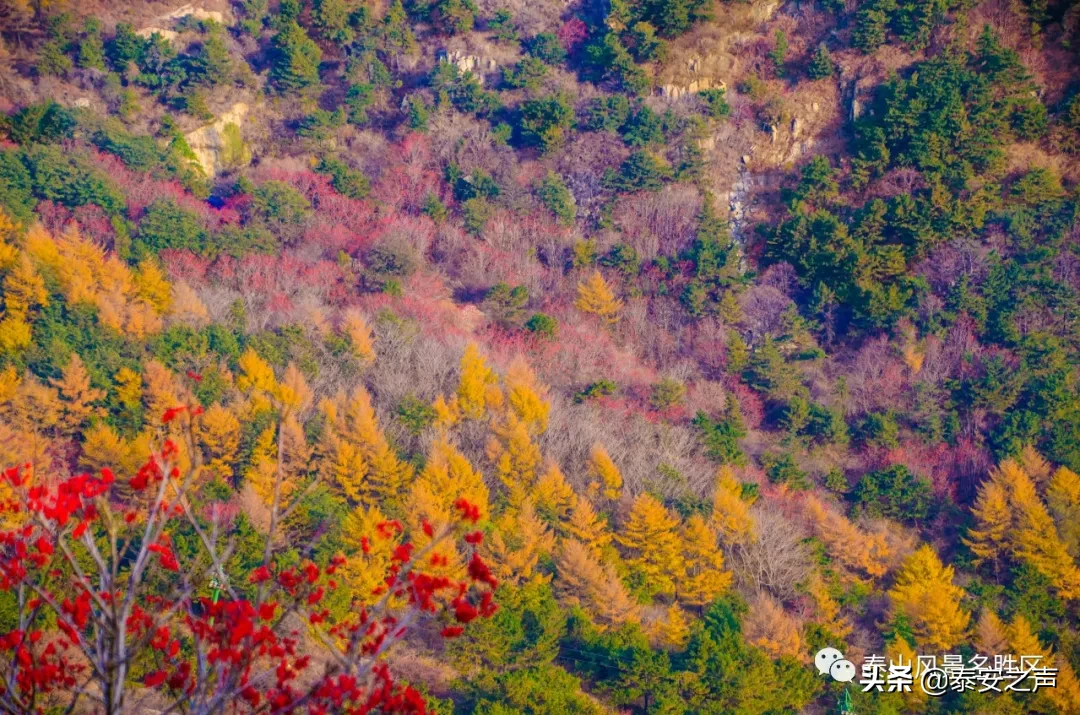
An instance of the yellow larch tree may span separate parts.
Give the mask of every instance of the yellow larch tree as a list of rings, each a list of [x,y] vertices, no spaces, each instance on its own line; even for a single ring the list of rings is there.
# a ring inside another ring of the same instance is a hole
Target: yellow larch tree
[[[711,520],[714,527],[725,542],[731,544],[745,543],[753,538],[754,523],[747,503],[742,497],[742,489],[730,466],[725,465],[717,471]]]
[[[623,479],[620,471],[603,445],[596,442],[591,449],[588,470],[591,480],[589,487],[589,491],[593,498],[601,497],[614,501],[620,497],[623,484]]]
[[[104,398],[106,393],[91,386],[90,377],[81,358],[73,352],[62,372],[60,378],[49,381],[57,389],[62,404],[61,429],[69,432],[77,430],[91,418],[102,414],[103,410],[93,404]]]
[[[360,311],[355,309],[350,309],[343,312],[341,323],[341,333],[348,338],[353,355],[363,366],[373,364],[376,358],[376,354],[373,343],[371,331],[364,317]]]
[[[688,519],[683,529],[683,552],[685,559],[685,573],[679,584],[677,596],[684,603],[695,606],[704,606],[710,604],[730,586],[732,579],[732,572],[724,570],[724,557],[717,543],[718,538],[716,533],[704,518],[699,515],[694,515]]]
[[[976,623],[973,630],[973,641],[978,653],[987,655],[998,654],[1004,654],[1008,652],[1008,638],[1005,625],[992,608],[984,606]]]
[[[79,461],[82,466],[95,472],[107,467],[122,475],[130,475],[132,471],[131,448],[125,440],[117,434],[111,426],[104,422],[99,422],[83,432],[82,454]]]
[[[0,412],[6,409],[15,396],[22,379],[20,374],[15,370],[14,366],[8,364],[0,373]]]
[[[487,446],[487,456],[494,466],[497,476],[509,492],[511,504],[519,502],[522,497],[533,489],[541,459],[540,449],[533,440],[526,425],[511,411],[504,419],[494,422],[491,427],[491,434]]]
[[[460,362],[460,378],[457,393],[457,404],[463,417],[471,419],[483,419],[487,412],[488,401],[497,385],[497,377],[481,353],[475,343],[470,342],[466,347]]]
[[[31,376],[27,376],[18,385],[11,407],[10,419],[14,427],[30,432],[45,432],[57,428],[61,423],[64,412],[64,407],[57,390],[53,387],[43,384]]]
[[[607,524],[597,513],[589,500],[582,498],[578,498],[566,527],[566,531],[569,536],[579,541],[588,548],[595,557],[599,557],[607,548],[611,544],[612,536]]]
[[[1080,599],[1080,569],[1070,555],[1059,535],[1052,519],[1029,479],[1018,479],[1013,484],[1013,503],[1016,509],[1016,527],[1012,533],[1015,553],[1018,558],[1027,562],[1049,578],[1062,597],[1068,599]]]
[[[842,613],[840,604],[829,591],[828,586],[817,572],[811,576],[807,585],[807,591],[813,600],[817,611],[817,621],[823,626],[834,636],[839,639],[846,638],[852,631],[852,625]]]
[[[416,482],[410,490],[406,504],[406,519],[409,529],[410,540],[418,552],[430,547],[434,536],[451,518],[445,495],[433,493],[429,484]],[[454,540],[447,539],[440,542],[433,547],[424,566],[426,572],[454,579],[464,576],[465,564]],[[424,528],[426,523],[432,532]]]
[[[143,385],[142,397],[147,411],[147,418],[151,423],[158,424],[166,411],[177,406],[187,404],[186,395],[177,383],[172,372],[158,361],[151,359],[144,364],[142,373]]]
[[[814,496],[807,496],[805,506],[815,528],[815,532],[824,544],[830,556],[836,561],[851,570],[861,572],[872,578],[879,578],[889,571],[890,550],[885,535],[879,532],[867,532],[860,529],[853,524],[844,516],[831,507],[826,505]]]
[[[353,443],[334,436],[329,452],[328,468],[330,478],[342,491],[349,501],[355,504],[365,504],[371,506],[373,502],[366,487],[367,473],[367,466],[359,447]]]
[[[969,530],[963,541],[973,553],[976,565],[986,562],[994,564],[994,571],[998,572],[1007,553],[1013,517],[1007,485],[1000,470],[995,470],[989,479],[981,485],[972,508],[975,523]]]
[[[618,314],[623,304],[615,296],[610,287],[598,270],[594,270],[588,278],[580,282],[577,287],[577,298],[574,305],[583,312],[596,315],[606,323],[613,324],[618,321]]]
[[[434,425],[438,431],[444,433],[458,423],[461,418],[461,412],[456,395],[452,396],[450,400],[447,400],[444,395],[439,395],[433,403],[432,407],[435,413],[435,418]]]
[[[679,520],[653,496],[644,492],[635,499],[628,518],[617,539],[628,551],[628,564],[643,573],[650,588],[654,593],[670,595],[675,593],[677,581],[681,579],[685,570],[685,563],[682,551],[683,544],[678,532]]]
[[[554,524],[562,525],[568,521],[578,499],[573,489],[566,480],[561,470],[556,463],[549,461],[543,474],[536,483],[532,496],[539,514],[545,519]]]
[[[1046,493],[1048,506],[1058,528],[1062,540],[1070,555],[1075,559],[1080,559],[1080,475],[1064,467],[1055,470]]]
[[[509,407],[533,434],[541,434],[546,430],[551,406],[545,399],[547,389],[539,383],[532,369],[524,358],[518,355],[511,363],[504,379],[504,383]]]
[[[341,539],[345,548],[346,562],[343,569],[343,577],[353,597],[365,604],[372,605],[378,601],[384,588],[387,570],[390,565],[392,552],[401,541],[401,537],[396,530],[384,528],[380,530],[379,525],[388,523],[388,518],[375,506],[367,508],[359,507],[351,511],[342,523]]]
[[[560,599],[568,605],[579,605],[589,613],[598,627],[603,630],[639,620],[640,610],[611,566],[602,566],[584,545],[572,538],[562,541],[556,560],[557,575],[555,590]]]
[[[664,616],[653,621],[648,628],[648,633],[653,643],[660,648],[677,651],[683,649],[689,641],[691,632],[689,619],[683,610],[676,603],[672,603],[664,612]]]
[[[1058,533],[1054,522],[1036,490],[1035,484],[1019,462],[1009,459],[1002,462],[980,488],[973,510],[977,526],[970,530],[965,542],[980,560],[994,560],[997,564],[1008,556],[1027,563],[1046,576],[1063,597],[1069,599],[1080,598],[1080,571]]]
[[[171,301],[171,287],[164,273],[155,259],[147,258],[140,262],[133,279],[136,295],[150,305],[158,315],[163,315],[169,309]]]
[[[934,549],[929,544],[924,544],[905,560],[888,595],[894,615],[904,615],[912,626],[917,640],[921,646],[941,650],[948,650],[964,639],[971,615],[962,609],[963,589],[953,584],[954,570],[952,566],[944,566]]]
[[[277,426],[271,425],[264,429],[256,439],[249,464],[244,474],[245,481],[249,484],[264,505],[268,507],[273,505],[275,484],[278,476],[278,448],[276,436]],[[283,476],[279,489],[279,503],[292,492],[295,485]]]
[[[241,430],[241,423],[232,412],[220,404],[214,404],[199,416],[193,427],[195,437],[200,445],[205,457],[205,467],[210,474],[229,481],[234,476],[234,465],[240,442]]]
[[[1050,464],[1036,449],[1032,444],[1026,444],[1016,456],[1016,460],[1021,468],[1033,481],[1039,487],[1040,491],[1046,487],[1050,479],[1053,470]]]
[[[253,392],[265,395],[273,395],[277,390],[277,380],[271,367],[254,349],[249,347],[237,360],[241,371],[236,380],[237,387],[244,392]]]
[[[311,404],[313,398],[313,394],[302,373],[296,365],[290,362],[286,368],[275,392],[275,396],[285,412],[296,415],[305,412]]]
[[[32,310],[40,306],[47,306],[49,296],[44,280],[35,268],[26,254],[21,254],[3,280],[4,304],[7,317],[17,317],[25,321]]]
[[[136,410],[142,403],[142,376],[134,370],[128,367],[122,367],[114,377],[116,397],[121,406],[128,410]]]
[[[918,660],[916,652],[903,637],[896,637],[887,644],[885,651],[885,658],[888,663],[896,663],[911,667],[911,672],[919,683]],[[909,690],[901,694],[904,707],[907,712],[918,713],[924,712],[928,696],[920,686],[916,685]]]
[[[397,456],[379,427],[369,392],[359,384],[353,391],[344,409],[341,436],[358,446],[367,466],[367,476],[365,488],[374,500],[392,502],[399,501],[404,486],[412,478],[413,468]]]
[[[482,475],[476,470],[467,458],[445,439],[439,439],[432,444],[424,468],[414,483],[425,487],[440,499],[443,509],[448,516],[453,515],[453,502],[462,497],[478,508],[482,519],[486,519],[490,512],[489,500],[490,496]]]
[[[541,558],[552,555],[556,540],[549,527],[537,515],[530,499],[525,499],[518,510],[506,513],[499,521],[498,527],[484,542],[483,549],[494,574],[501,581],[516,586],[535,581],[545,581],[547,577],[537,571],[537,567]]]
[[[775,599],[760,591],[750,602],[743,624],[743,632],[747,643],[761,650],[771,658],[789,657],[801,660],[806,660],[805,647],[799,621],[785,610]]]

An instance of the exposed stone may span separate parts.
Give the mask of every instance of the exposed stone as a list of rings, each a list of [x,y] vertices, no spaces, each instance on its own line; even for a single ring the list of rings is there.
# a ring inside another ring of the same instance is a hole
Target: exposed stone
[[[84,97],[80,97],[75,100],[72,104],[73,107],[80,108],[88,108],[91,106],[91,102],[89,98]]]
[[[791,127],[790,131],[793,138],[798,138],[801,130],[801,124],[798,118],[793,118],[791,123]]]
[[[778,136],[778,127],[775,125],[769,125],[768,129],[770,136],[770,143],[775,144]]]
[[[226,23],[223,13],[216,11],[209,11],[202,8],[198,8],[191,4],[187,4],[155,19],[152,24],[137,31],[135,35],[147,39],[156,33],[171,43],[178,36],[177,32],[168,27],[180,19],[190,16],[200,20],[211,20],[220,24]]]
[[[754,4],[752,8],[752,17],[755,22],[766,22],[772,19],[779,7],[779,0],[770,0],[769,2],[757,4]]]
[[[497,62],[491,58],[482,58],[476,55],[470,55],[458,50],[442,50],[438,56],[439,61],[455,65],[462,72],[472,72],[480,82],[485,82],[481,70],[492,72],[498,68]]]
[[[144,39],[149,39],[152,35],[157,34],[167,41],[171,42],[178,37],[178,33],[172,30],[167,29],[155,26],[149,26],[136,31],[135,34]]]
[[[245,164],[250,161],[250,151],[239,137],[240,129],[249,110],[247,103],[237,102],[214,122],[185,135],[186,140],[204,171],[210,176]]]

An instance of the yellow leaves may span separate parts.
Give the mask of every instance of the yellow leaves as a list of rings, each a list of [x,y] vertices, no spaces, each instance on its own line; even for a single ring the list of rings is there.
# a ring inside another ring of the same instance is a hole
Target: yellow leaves
[[[304,411],[310,406],[312,399],[312,392],[300,370],[291,362],[286,369],[282,380],[278,386],[275,394],[282,406],[294,414]]]
[[[539,384],[533,371],[523,357],[519,355],[512,361],[504,380],[510,407],[521,421],[525,423],[533,434],[543,433],[547,428],[550,405],[544,400],[545,388]]]
[[[21,315],[12,313],[0,319],[0,351],[10,354],[23,350],[29,347],[32,341],[32,332],[30,326]]]
[[[150,258],[145,258],[139,265],[133,279],[135,294],[138,298],[149,304],[158,315],[162,315],[169,309],[171,301],[171,287],[163,272],[156,261]]]
[[[806,660],[805,648],[801,633],[801,625],[795,617],[787,613],[777,601],[763,592],[759,592],[751,602],[743,624],[743,630],[747,643],[761,650],[772,659],[788,657],[800,660]]]
[[[376,356],[372,340],[371,331],[363,316],[358,310],[351,309],[344,312],[342,319],[341,332],[348,338],[354,356],[362,365],[369,365],[375,362]]]
[[[663,619],[659,619],[650,624],[649,633],[652,642],[659,647],[670,650],[680,650],[688,643],[690,636],[690,620],[678,605],[673,603],[665,610]]]
[[[1046,493],[1048,506],[1057,524],[1064,545],[1074,559],[1080,558],[1080,476],[1065,467],[1060,467],[1053,475]]]
[[[879,578],[888,572],[891,555],[887,539],[882,532],[867,532],[858,528],[845,517],[813,496],[808,496],[805,503],[808,512],[814,524],[816,535],[821,539],[832,558],[849,569],[861,572],[872,578]]]
[[[984,606],[974,629],[974,644],[979,654],[1003,654],[1009,652],[1009,648],[1005,626],[993,609]]]
[[[495,467],[496,473],[500,480],[511,493],[511,502],[517,501],[532,487],[541,458],[539,447],[533,442],[526,425],[511,412],[505,420],[492,426],[492,434],[487,446],[487,455]]]
[[[432,406],[436,416],[435,421],[435,426],[440,430],[444,431],[456,425],[461,420],[461,413],[456,396],[452,397],[449,403],[442,394],[434,402]]]
[[[460,361],[460,380],[457,392],[457,403],[462,415],[470,419],[481,419],[485,416],[491,391],[497,381],[496,376],[480,353],[477,344],[469,342]]]
[[[592,477],[589,487],[590,493],[595,496],[601,495],[608,500],[617,500],[620,496],[623,483],[622,475],[604,446],[600,442],[593,445],[590,455],[589,473]]]
[[[24,242],[27,254],[41,267],[45,267],[56,279],[67,302],[72,304],[83,303],[94,306],[98,311],[99,321],[114,331],[138,338],[160,331],[161,327],[159,304],[167,298],[168,285],[159,269],[145,263],[146,275],[141,288],[136,277],[122,260],[113,255],[107,255],[104,250],[82,236],[75,225],[71,224],[60,237],[54,238],[38,225],[31,229]],[[166,297],[162,299],[161,292],[166,291]]]
[[[143,374],[144,387],[143,396],[148,412],[148,417],[153,423],[159,421],[166,410],[185,403],[182,397],[180,389],[175,380],[173,373],[156,360],[150,360],[144,365]]]
[[[56,389],[42,384],[32,377],[28,377],[18,386],[12,405],[13,418],[17,426],[28,431],[49,430],[59,425],[63,415],[63,407]]]
[[[13,399],[21,382],[21,378],[13,366],[9,365],[0,372],[0,405],[5,405]]]
[[[683,531],[683,552],[686,561],[684,577],[680,580],[678,595],[681,600],[690,605],[703,606],[710,604],[730,586],[733,574],[724,570],[724,557],[717,544],[717,535],[702,516],[695,515],[686,521]]]
[[[10,271],[4,279],[3,285],[4,295],[4,305],[8,318],[25,320],[33,308],[48,305],[48,292],[45,286],[44,279],[40,276],[27,256],[23,253],[14,263]]]
[[[225,480],[231,479],[233,475],[233,467],[240,441],[241,426],[239,421],[231,411],[218,403],[205,410],[194,424],[195,437],[201,445],[207,460],[206,467],[211,473]]]
[[[1053,520],[1037,493],[1033,481],[1017,461],[1006,460],[993,471],[989,480],[981,487],[973,511],[976,518],[976,528],[971,530],[965,541],[980,560],[997,559],[1007,550],[1012,557],[1028,563],[1049,578],[1062,597],[1069,599],[1080,598],[1080,571],[1058,533]],[[1035,461],[1035,469],[1042,469]],[[1028,463],[1034,462],[1029,454]]]
[[[558,576],[556,583],[556,593],[567,605],[579,605],[585,609],[600,630],[606,630],[630,621],[637,622],[640,616],[639,607],[632,599],[611,565],[602,566],[584,545],[573,539],[563,541],[556,562]]]
[[[259,392],[272,395],[277,389],[277,381],[270,365],[257,354],[254,349],[249,347],[240,357],[238,362],[241,372],[236,381],[238,388],[246,392]]]
[[[642,493],[635,499],[628,519],[617,539],[630,553],[628,563],[645,575],[649,586],[655,593],[674,594],[676,580],[682,577],[685,567],[682,550],[682,541],[678,535],[678,519],[656,499],[647,493]]]
[[[568,534],[588,548],[593,556],[599,558],[602,553],[612,541],[612,536],[605,521],[599,516],[590,502],[584,498],[578,498],[572,512],[569,522],[565,527]]]
[[[960,604],[964,590],[953,584],[954,570],[952,566],[944,566],[931,546],[923,545],[905,561],[892,588],[888,593],[894,614],[903,614],[912,625],[916,638],[920,645],[940,650],[949,650],[963,639],[971,616],[962,610]]]
[[[172,285],[172,291],[168,314],[173,321],[195,326],[202,326],[209,322],[209,312],[205,305],[193,288],[187,283],[181,280]]]
[[[437,518],[428,520],[435,526],[449,523],[454,516],[453,503],[460,498],[464,498],[479,508],[482,520],[489,514],[489,493],[481,474],[475,470],[469,460],[445,440],[439,440],[433,444],[423,469],[411,488],[414,495],[422,490],[430,494],[429,501],[438,505]]]
[[[130,410],[136,409],[141,404],[142,396],[142,377],[135,371],[127,367],[123,367],[116,373],[114,380],[116,384],[115,393],[120,404]]]
[[[568,519],[571,511],[575,506],[577,497],[556,463],[550,461],[544,474],[538,481],[535,488],[533,498],[540,513],[551,520],[562,522]]]
[[[531,582],[543,582],[547,578],[536,570],[541,558],[550,555],[555,545],[555,539],[549,528],[539,519],[530,500],[526,499],[516,513],[507,513],[500,522],[499,528],[485,541],[484,546],[488,562],[499,581],[518,586]]]
[[[599,271],[594,271],[589,277],[578,284],[575,306],[583,312],[596,315],[607,324],[614,324],[618,319],[618,311],[622,308],[622,303],[615,296]]]
[[[725,465],[718,470],[713,501],[712,523],[724,541],[733,544],[743,543],[753,538],[754,521],[749,511],[749,505],[742,497],[742,489],[731,468]]]
[[[1044,691],[1048,699],[1058,708],[1058,712],[1076,712],[1080,705],[1080,683],[1068,661],[1048,648],[1044,648],[1033,631],[1032,626],[1024,616],[1018,612],[1013,618],[1006,630],[1009,652],[1016,655],[1042,655],[1042,661],[1038,664],[1042,667],[1054,667],[1058,669],[1057,686]]]
[[[256,440],[250,463],[244,475],[246,481],[251,487],[265,506],[271,507],[274,500],[275,483],[278,479],[278,459],[276,439],[276,426],[272,425],[263,430]],[[282,474],[281,482],[278,488],[279,496],[279,503],[293,491],[294,484]]]
[[[105,392],[91,387],[90,378],[79,355],[73,353],[63,370],[60,378],[52,380],[51,384],[58,390],[62,403],[62,415],[60,425],[62,429],[69,431],[78,430],[90,417],[102,412],[101,408],[94,408],[91,403],[101,400],[105,396]]]
[[[387,569],[390,565],[391,555],[399,540],[397,532],[379,534],[378,525],[387,521],[387,517],[375,506],[366,509],[357,507],[343,520],[341,536],[347,557],[343,570],[343,577],[352,595],[362,603],[373,606],[382,596],[375,591],[384,587]]]

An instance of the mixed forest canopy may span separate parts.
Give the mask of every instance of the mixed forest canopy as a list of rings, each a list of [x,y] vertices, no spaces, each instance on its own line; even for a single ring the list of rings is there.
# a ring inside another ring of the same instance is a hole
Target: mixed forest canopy
[[[207,0],[200,4],[0,0],[0,709],[7,711],[195,712],[676,713],[881,713],[1080,713],[1080,6],[1068,0],[814,0],[628,0],[524,3],[513,0]],[[868,656],[1035,654],[1058,672],[1056,687],[1031,692],[863,693],[819,674],[812,656],[828,645],[858,664]]]

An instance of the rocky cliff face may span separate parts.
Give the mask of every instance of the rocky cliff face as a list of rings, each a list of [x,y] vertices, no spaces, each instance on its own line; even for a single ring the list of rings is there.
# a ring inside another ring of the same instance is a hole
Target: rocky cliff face
[[[246,165],[251,159],[250,150],[242,139],[241,130],[245,118],[249,111],[249,105],[239,101],[214,122],[187,134],[185,138],[205,172],[210,176]]]

